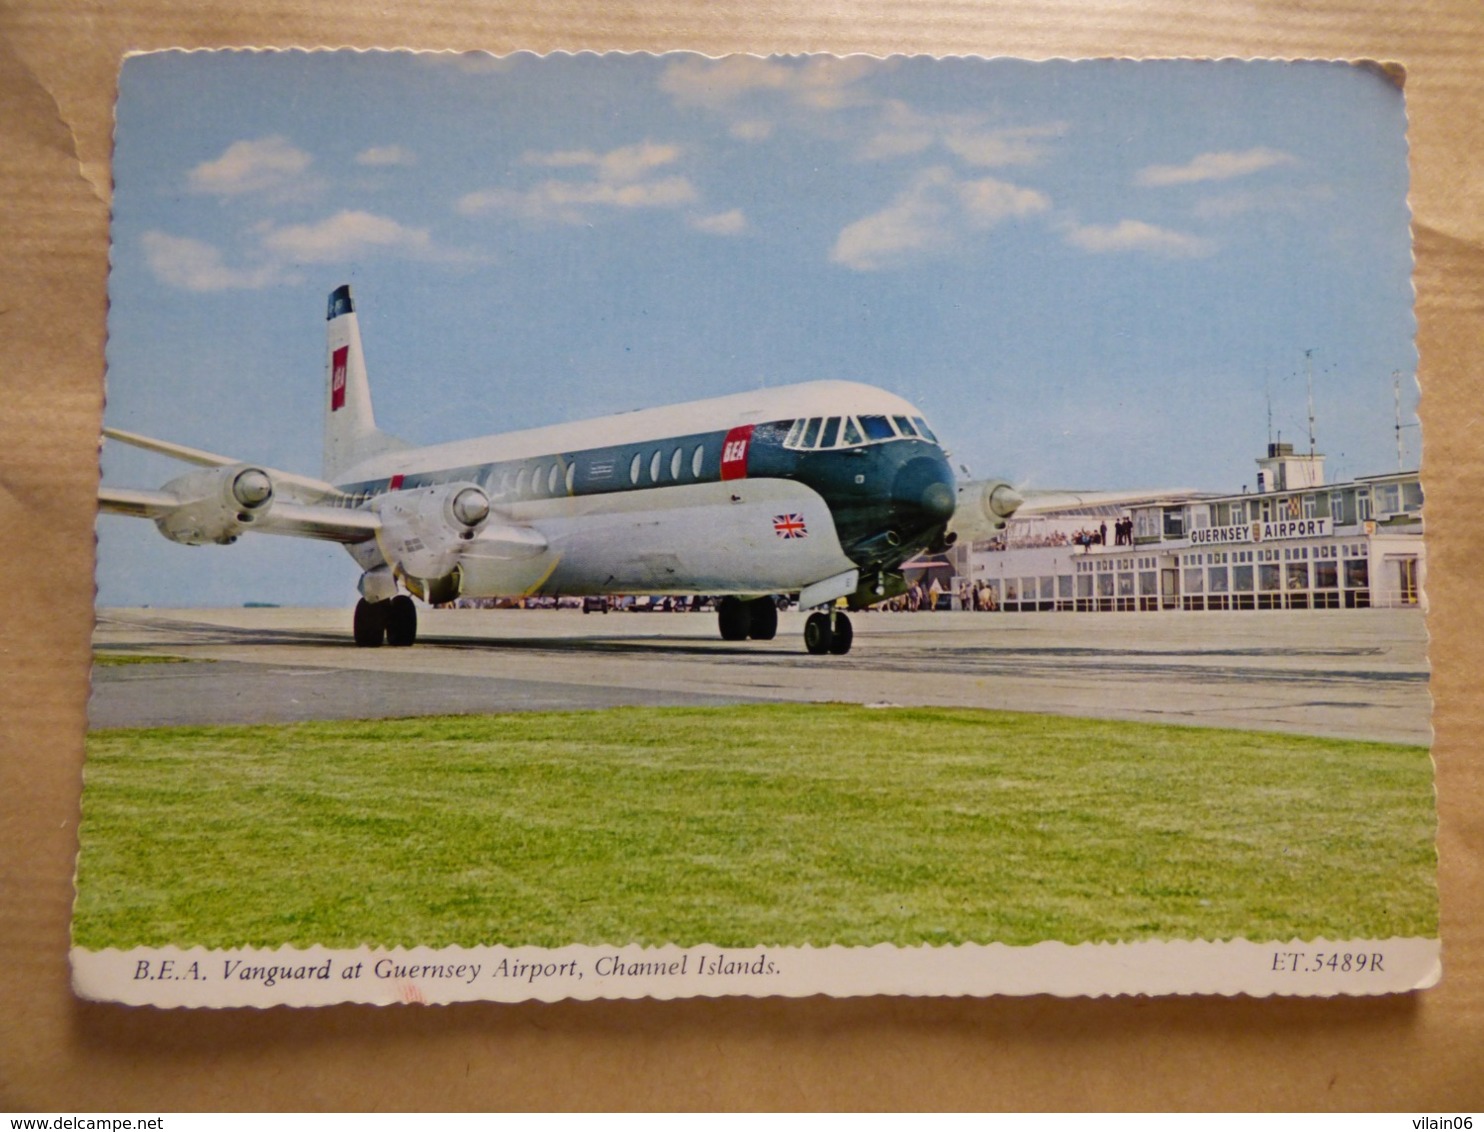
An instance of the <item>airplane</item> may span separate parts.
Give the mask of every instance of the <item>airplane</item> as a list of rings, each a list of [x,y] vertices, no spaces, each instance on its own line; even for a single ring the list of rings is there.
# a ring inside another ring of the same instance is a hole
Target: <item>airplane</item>
[[[803,642],[810,655],[844,655],[855,636],[846,610],[860,610],[906,591],[901,565],[922,553],[941,552],[961,538],[982,539],[1003,528],[1025,501],[1009,481],[956,481],[946,454],[921,412],[906,400],[874,386],[844,381],[814,381],[426,447],[411,447],[377,427],[355,306],[349,285],[340,285],[328,298],[323,479],[311,478],[108,427],[104,437],[199,466],[154,491],[101,487],[100,511],[152,519],[165,538],[187,545],[229,544],[252,532],[338,541],[362,569],[352,631],[358,647],[411,646],[418,636],[415,597],[433,606],[464,597],[707,595],[716,597],[719,633],[725,641],[773,640],[778,628],[778,598],[787,597],[808,611]]]

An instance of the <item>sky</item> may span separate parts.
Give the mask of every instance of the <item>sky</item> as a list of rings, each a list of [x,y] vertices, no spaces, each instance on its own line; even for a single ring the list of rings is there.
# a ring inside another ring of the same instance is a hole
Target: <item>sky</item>
[[[121,71],[115,145],[106,424],[289,471],[320,474],[325,296],[348,281],[356,299],[379,426],[418,445],[801,381],[839,377],[885,387],[917,403],[962,468],[1034,488],[1241,490],[1270,437],[1309,449],[1308,390],[1312,383],[1316,444],[1332,481],[1396,469],[1394,374],[1400,374],[1406,467],[1419,464],[1404,99],[1372,68],[1337,63],[706,56],[236,52],[171,52],[130,57]],[[261,535],[225,548],[170,545],[149,523],[106,515],[99,522],[100,605],[350,604],[358,570],[340,547]],[[102,459],[107,484],[157,489],[186,466],[109,443]]]

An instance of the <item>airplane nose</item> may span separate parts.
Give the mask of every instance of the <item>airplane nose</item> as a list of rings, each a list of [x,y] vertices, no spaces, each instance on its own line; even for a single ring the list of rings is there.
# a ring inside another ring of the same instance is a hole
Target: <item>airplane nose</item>
[[[952,474],[945,462],[923,457],[911,459],[900,468],[893,481],[892,499],[899,523],[915,530],[923,530],[947,521],[954,514],[956,503]]]

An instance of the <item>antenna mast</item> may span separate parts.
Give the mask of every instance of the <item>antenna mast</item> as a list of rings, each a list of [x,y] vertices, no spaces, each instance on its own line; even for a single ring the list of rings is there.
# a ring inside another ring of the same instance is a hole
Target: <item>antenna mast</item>
[[[1315,441],[1314,428],[1315,424],[1312,375],[1312,356],[1314,349],[1305,349],[1306,366],[1307,398],[1309,447],[1309,457],[1313,457],[1315,453]]]
[[[1403,455],[1401,428],[1400,387],[1399,370],[1393,370],[1393,383],[1395,424],[1394,429],[1398,472],[1402,471]]]
[[[1270,375],[1265,375],[1265,392],[1267,423],[1267,442],[1270,447],[1274,441],[1273,430],[1272,400]]]
[[[1400,380],[1402,370],[1393,370],[1393,390],[1395,410],[1395,431],[1397,450],[1397,468],[1399,472],[1404,469],[1405,450],[1403,434],[1403,429],[1420,428],[1420,420],[1403,424],[1400,397]]]

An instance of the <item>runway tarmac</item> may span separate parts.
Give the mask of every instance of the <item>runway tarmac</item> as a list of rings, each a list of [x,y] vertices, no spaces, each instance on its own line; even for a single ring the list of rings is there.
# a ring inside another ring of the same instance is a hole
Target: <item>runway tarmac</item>
[[[103,655],[143,654],[181,658],[185,663],[95,664],[89,724],[95,728],[408,716],[429,714],[783,701],[960,706],[1421,743],[1430,742],[1425,624],[1416,610],[1123,614],[855,614],[855,648],[846,657],[810,657],[802,647],[802,614],[783,614],[775,641],[732,643],[718,639],[714,614],[420,610],[420,640],[412,649],[357,649],[350,641],[350,610],[285,609],[99,610],[93,645]]]

